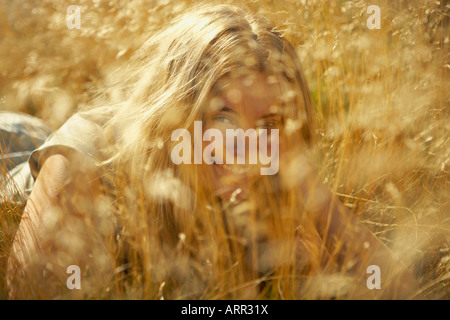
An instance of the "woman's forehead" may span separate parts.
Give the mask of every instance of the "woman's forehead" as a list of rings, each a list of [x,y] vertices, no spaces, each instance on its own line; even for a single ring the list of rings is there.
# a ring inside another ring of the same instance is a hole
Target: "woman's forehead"
[[[236,112],[241,113],[246,113],[254,117],[260,117],[265,115],[279,112],[276,107],[280,105],[282,92],[279,84],[280,78],[274,75],[256,74],[251,75],[222,79],[219,85],[216,97],[218,97],[224,105]],[[220,103],[214,103],[212,108],[221,108]]]

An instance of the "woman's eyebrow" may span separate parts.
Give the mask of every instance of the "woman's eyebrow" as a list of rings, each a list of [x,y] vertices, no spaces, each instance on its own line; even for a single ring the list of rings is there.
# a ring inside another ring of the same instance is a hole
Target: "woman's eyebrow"
[[[232,109],[227,106],[224,106],[217,111],[219,112],[227,112],[237,114],[237,112],[236,111]]]
[[[260,119],[275,118],[283,118],[283,116],[281,114],[277,113],[268,113],[270,114],[266,114],[260,117]]]

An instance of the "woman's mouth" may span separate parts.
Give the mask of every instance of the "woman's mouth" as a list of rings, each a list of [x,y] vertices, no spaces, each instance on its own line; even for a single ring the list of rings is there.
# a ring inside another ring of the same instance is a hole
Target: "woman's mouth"
[[[248,173],[249,169],[249,166],[247,165],[239,165],[219,164],[215,164],[218,166],[222,168],[235,174],[244,174]]]

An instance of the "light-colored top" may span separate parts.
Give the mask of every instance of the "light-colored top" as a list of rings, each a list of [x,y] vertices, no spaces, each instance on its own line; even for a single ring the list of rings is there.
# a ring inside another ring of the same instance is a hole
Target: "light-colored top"
[[[27,161],[18,164],[9,172],[13,179],[10,183],[6,185],[6,191],[12,198],[17,200],[29,197],[34,183],[38,177],[41,167],[45,160],[52,154],[59,153],[63,153],[69,150],[79,152],[95,162],[106,160],[107,156],[106,151],[107,142],[104,129],[104,125],[115,114],[117,107],[106,106],[75,114],[71,117],[57,130],[49,135],[45,142],[31,152]]]
[[[101,107],[84,112],[80,112],[74,115],[65,122],[58,130],[51,134],[45,142],[38,148],[32,152],[28,161],[32,177],[37,180],[41,165],[50,154],[63,152],[69,149],[77,151],[97,162],[105,160],[107,156],[105,153],[105,147],[107,144],[105,133],[103,128],[107,121],[114,115],[116,107]]]

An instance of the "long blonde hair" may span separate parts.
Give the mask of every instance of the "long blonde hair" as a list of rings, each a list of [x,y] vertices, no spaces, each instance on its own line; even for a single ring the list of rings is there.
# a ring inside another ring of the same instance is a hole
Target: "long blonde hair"
[[[194,120],[202,119],[211,97],[217,90],[218,81],[228,76],[234,77],[257,72],[269,75],[276,75],[284,94],[280,99],[285,117],[293,127],[289,132],[290,141],[311,143],[313,136],[313,121],[311,96],[294,47],[267,20],[233,6],[198,7],[177,19],[164,31],[151,37],[135,55],[125,70],[127,79],[117,78],[117,84],[124,93],[126,98],[106,128],[114,145],[111,161],[104,167],[112,174],[109,179],[115,194],[118,214],[122,229],[119,251],[128,266],[134,288],[139,282],[141,290],[136,296],[154,297],[165,294],[171,297],[199,297],[206,298],[233,297],[239,284],[254,281],[265,272],[251,267],[239,269],[242,265],[248,265],[248,256],[254,265],[258,255],[256,248],[248,255],[249,243],[242,245],[240,237],[247,232],[228,218],[223,214],[224,208],[207,189],[208,178],[202,175],[197,166],[174,165],[169,157],[173,144],[170,138],[173,130],[180,128],[191,130]],[[272,229],[276,226],[282,233],[293,233],[299,222],[295,196],[282,196],[279,188],[273,192],[275,178],[269,178],[257,188],[257,193],[265,192],[265,196],[256,210],[251,206],[234,210],[241,213],[250,209],[250,216],[256,224],[268,220]],[[258,230],[247,236],[255,243],[263,237]],[[283,263],[283,274],[292,277],[292,270]],[[262,214],[260,209],[263,202],[266,210]],[[286,220],[290,223],[288,227],[282,225]],[[292,256],[290,248],[286,254]],[[286,284],[293,282],[286,278]]]

